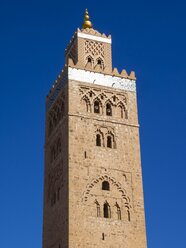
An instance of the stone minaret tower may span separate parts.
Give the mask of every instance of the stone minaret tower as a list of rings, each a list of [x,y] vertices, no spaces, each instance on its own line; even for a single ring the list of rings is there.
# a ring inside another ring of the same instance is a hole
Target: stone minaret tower
[[[86,12],[82,30],[77,29],[65,52],[66,64],[51,89],[46,100],[46,117],[44,199],[43,242],[43,248],[146,248],[146,238],[141,166],[140,157],[139,130],[136,97],[136,80],[134,72],[128,74],[124,69],[120,74],[116,68],[112,69],[111,37],[100,33],[92,28],[87,11]]]

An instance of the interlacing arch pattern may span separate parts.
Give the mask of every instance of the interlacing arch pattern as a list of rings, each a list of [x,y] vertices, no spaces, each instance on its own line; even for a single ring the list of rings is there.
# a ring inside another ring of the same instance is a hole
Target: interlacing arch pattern
[[[86,40],[85,43],[85,54],[90,54],[94,56],[102,56],[100,57],[104,58],[104,47],[103,43],[101,43],[99,42]]]
[[[83,105],[83,110],[86,112],[97,114],[102,114],[107,116],[121,118],[119,119],[124,120],[128,119],[127,100],[127,94],[114,94],[110,92],[98,91],[91,88],[85,88],[87,89],[80,88],[81,102],[82,107]]]
[[[54,129],[58,124],[63,117],[64,117],[65,113],[65,107],[64,100],[62,96],[60,96],[51,109],[48,114],[48,120],[47,124],[48,128],[48,136],[50,136],[50,135]]]
[[[126,192],[122,187],[120,183],[116,181],[116,179],[110,176],[105,174],[105,175],[100,176],[92,180],[91,183],[88,184],[85,191],[83,195],[83,201],[87,202],[90,193],[92,189],[96,184],[104,181],[108,181],[111,185],[115,186],[120,193],[123,200],[124,199],[125,201],[125,205],[129,207],[130,209],[130,198],[128,197]]]
[[[103,70],[104,68],[104,47],[103,43],[98,42],[94,41],[90,41],[89,40],[85,41],[85,48],[86,62],[86,66],[89,62],[90,63],[92,68],[99,68]]]

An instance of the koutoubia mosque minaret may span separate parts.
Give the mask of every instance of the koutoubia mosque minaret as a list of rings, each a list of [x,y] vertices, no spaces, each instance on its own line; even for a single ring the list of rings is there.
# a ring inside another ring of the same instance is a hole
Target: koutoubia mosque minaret
[[[112,37],[99,32],[93,28],[86,9],[82,29],[77,29],[65,51],[65,66],[58,76],[46,99],[46,119],[45,152],[44,195],[43,240],[43,248],[146,248],[146,234],[140,153],[139,132],[136,93],[136,79],[134,71],[127,73],[125,69],[120,72],[112,66]]]

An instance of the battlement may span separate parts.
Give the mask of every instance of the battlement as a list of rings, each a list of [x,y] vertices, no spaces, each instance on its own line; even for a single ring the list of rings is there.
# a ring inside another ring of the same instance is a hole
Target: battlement
[[[81,65],[82,64],[76,63],[78,64],[74,64],[73,60],[69,58],[68,62],[68,66],[69,66],[73,68],[82,69],[94,72],[96,72],[108,75],[115,76],[128,79],[135,80],[136,80],[135,72],[133,71],[132,70],[129,74],[124,68],[119,74],[119,72],[117,68],[113,68],[112,72],[110,73],[104,71],[104,68],[103,70],[99,67],[97,67],[93,68],[86,65],[83,69]]]
[[[123,69],[120,74],[117,69],[118,68],[114,68],[111,73],[105,73],[102,71],[91,69],[82,68],[81,66],[78,66],[78,64],[74,65],[72,60],[69,60],[69,65],[65,64],[64,68],[60,73],[54,83],[49,93],[46,98],[46,109],[50,108],[50,107],[55,100],[64,84],[65,84],[70,80],[80,81],[92,84],[96,84],[105,86],[110,87],[117,88],[123,90],[131,91],[135,92],[136,90],[136,81],[135,72],[131,71],[129,75],[124,69]]]

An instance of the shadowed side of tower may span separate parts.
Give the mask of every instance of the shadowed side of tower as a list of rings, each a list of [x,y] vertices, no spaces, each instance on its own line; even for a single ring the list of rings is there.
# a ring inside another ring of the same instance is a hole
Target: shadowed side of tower
[[[82,30],[77,29],[65,51],[66,64],[54,84],[46,99],[46,125],[45,148],[45,174],[44,197],[43,244],[43,248],[87,248],[91,247],[108,248],[146,248],[146,238],[142,181],[142,177],[140,157],[139,130],[136,96],[136,80],[134,72],[128,73],[124,69],[120,74],[117,69],[112,67],[111,36],[107,36],[93,29],[87,9],[86,11]]]

